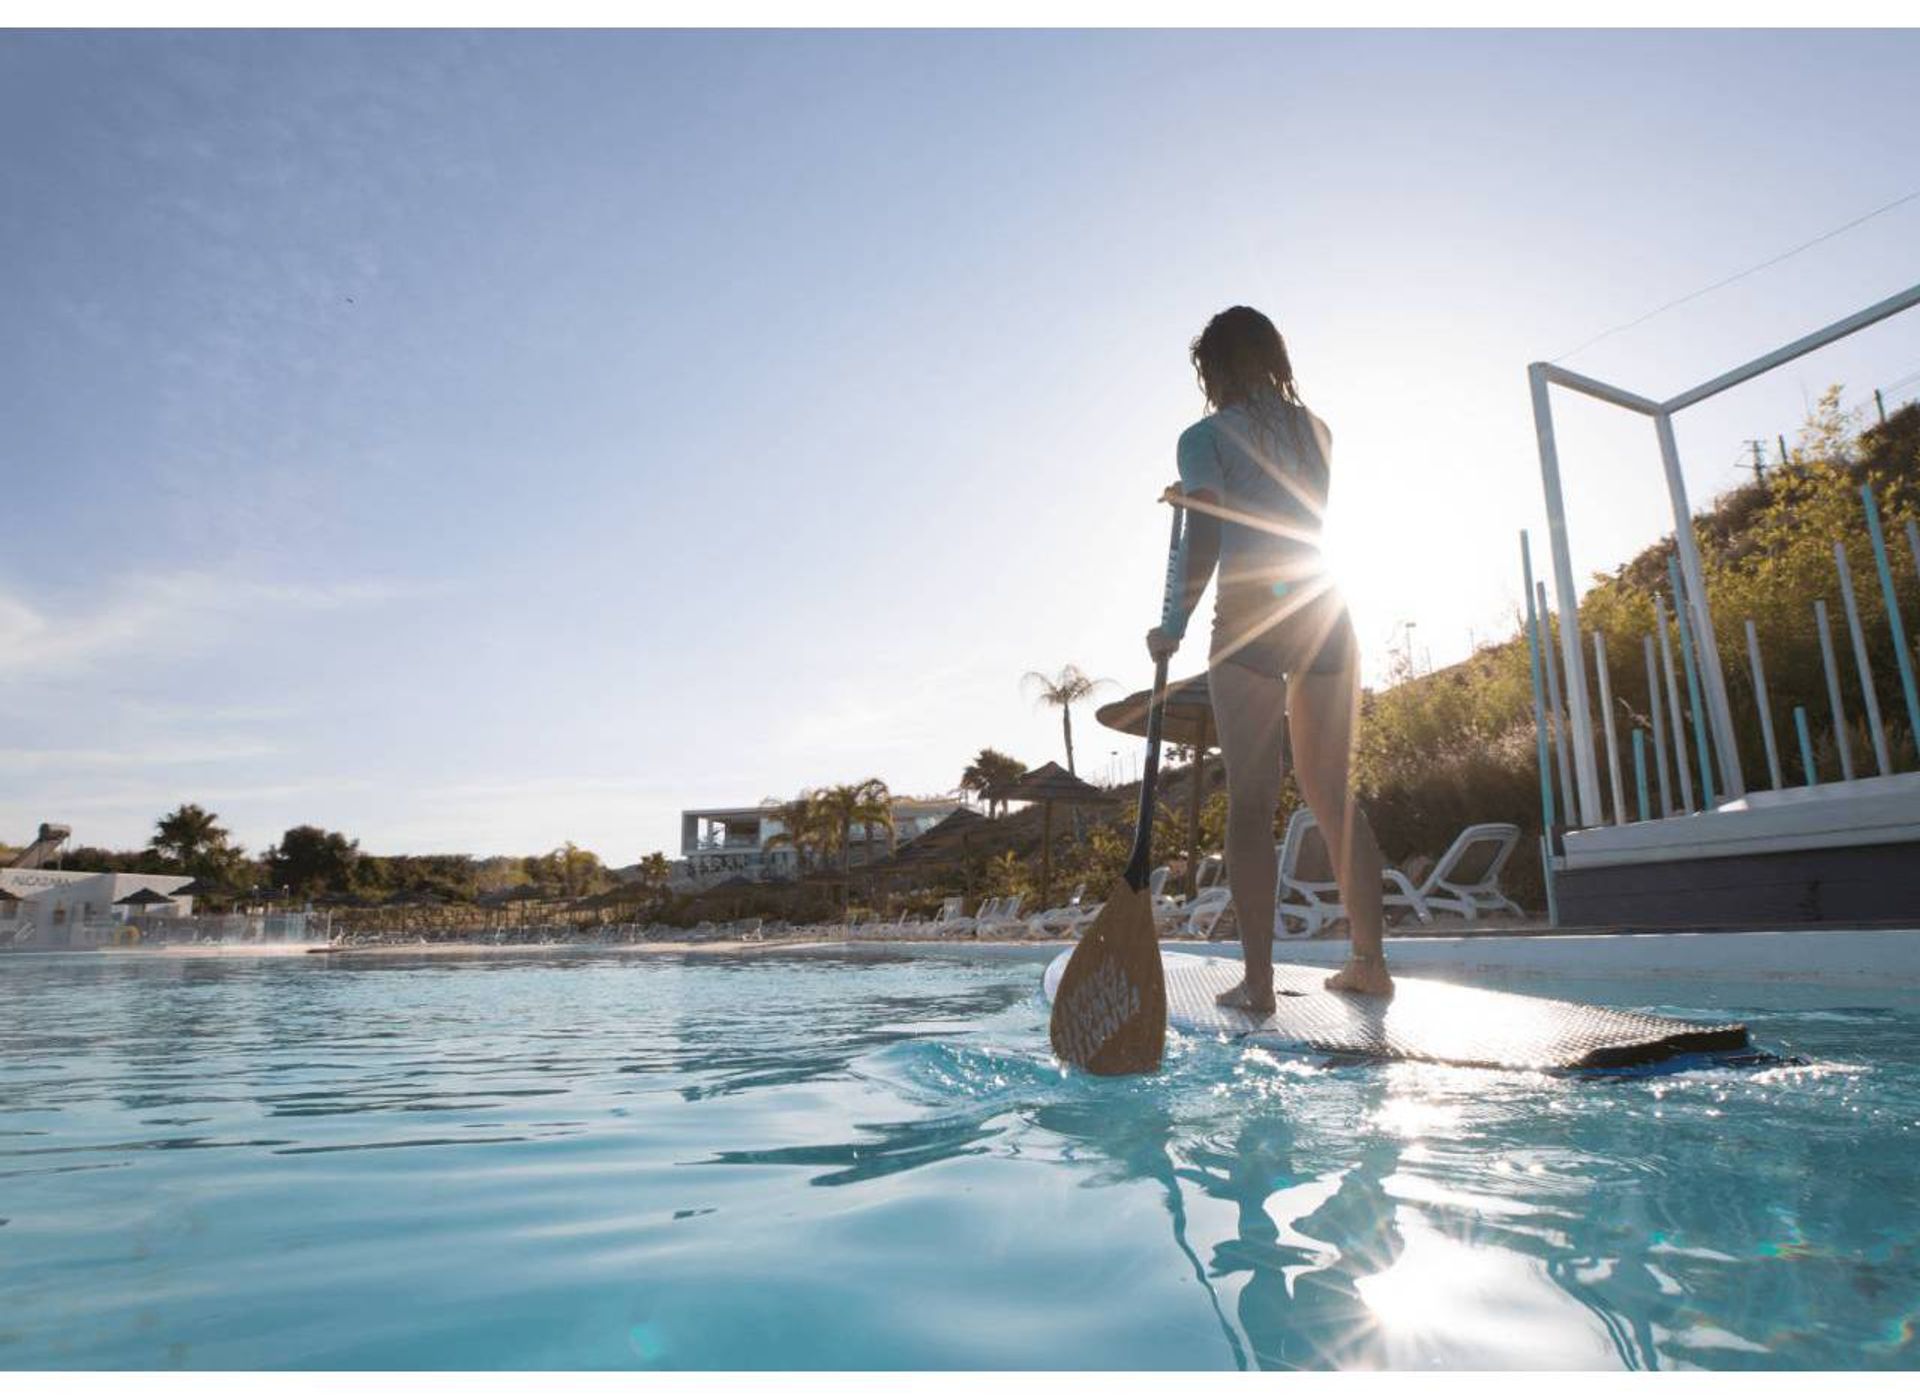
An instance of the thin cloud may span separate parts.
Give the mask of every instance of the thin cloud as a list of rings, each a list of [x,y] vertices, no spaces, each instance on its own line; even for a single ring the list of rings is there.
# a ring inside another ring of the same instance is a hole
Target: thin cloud
[[[0,678],[78,671],[100,665],[209,647],[240,624],[287,612],[322,612],[374,606],[426,591],[416,585],[364,581],[323,585],[278,583],[191,570],[126,576],[115,582],[106,600],[61,616],[45,612],[16,594],[0,590]]]
[[[162,768],[256,760],[281,752],[277,746],[255,740],[221,743],[161,746],[126,750],[0,748],[0,773],[25,774],[52,771],[68,774],[83,771],[109,771],[149,768]]]

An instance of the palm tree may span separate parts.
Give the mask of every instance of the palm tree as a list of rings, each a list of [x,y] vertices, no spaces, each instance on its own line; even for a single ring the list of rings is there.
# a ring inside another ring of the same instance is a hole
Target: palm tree
[[[217,814],[206,811],[196,804],[186,803],[158,821],[155,834],[149,844],[149,851],[182,867],[188,867],[226,844],[229,833],[217,824]]]
[[[828,821],[818,793],[813,790],[803,790],[797,797],[787,802],[771,804],[770,819],[780,824],[781,830],[766,839],[763,847],[768,850],[786,847],[794,849],[797,867],[803,872],[810,866],[812,859],[829,844]]]
[[[817,791],[815,797],[825,818],[829,821],[840,853],[843,881],[850,875],[852,831],[856,824],[864,828],[870,845],[872,829],[877,826],[885,828],[890,850],[893,844],[894,832],[891,794],[886,784],[877,777],[855,784],[839,785]]]
[[[959,784],[960,790],[974,794],[987,801],[991,816],[996,805],[1004,812],[1005,799],[996,799],[990,796],[993,790],[1017,780],[1026,770],[1023,764],[1009,755],[988,747],[982,749],[965,771]]]
[[[1023,677],[1022,686],[1037,686],[1039,702],[1061,709],[1068,770],[1076,775],[1071,724],[1071,706],[1091,696],[1099,687],[1114,684],[1112,680],[1090,678],[1075,665],[1067,664],[1055,677],[1039,672],[1029,672]]]
[[[148,848],[152,854],[209,887],[229,885],[244,850],[229,843],[229,830],[218,825],[216,814],[187,802],[158,821]]]

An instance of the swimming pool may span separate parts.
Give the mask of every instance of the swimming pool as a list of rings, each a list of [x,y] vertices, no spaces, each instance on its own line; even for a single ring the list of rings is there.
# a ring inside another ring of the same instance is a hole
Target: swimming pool
[[[1811,981],[1476,972],[1479,984],[1750,1022],[1760,1044],[1805,1063],[1641,1077],[1570,1078],[1402,1065],[1330,1068],[1210,1041],[1175,1040],[1161,1077],[1112,1082],[1065,1075],[1050,1060],[1037,984],[1047,951],[934,947],[704,958],[566,953],[408,959],[188,959],[139,954],[0,958],[0,1367],[411,1368],[1914,1367],[1920,1349],[1920,989]]]

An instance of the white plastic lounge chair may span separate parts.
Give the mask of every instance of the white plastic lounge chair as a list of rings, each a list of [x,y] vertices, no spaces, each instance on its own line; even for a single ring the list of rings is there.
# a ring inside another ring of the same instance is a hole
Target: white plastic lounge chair
[[[1165,894],[1165,888],[1171,875],[1171,867],[1163,865],[1155,868],[1150,872],[1148,889],[1156,927],[1163,934],[1185,920],[1184,896]]]
[[[988,926],[999,922],[1003,915],[1009,902],[1008,897],[992,897],[982,901],[973,915],[961,915],[955,918],[949,926],[949,931],[979,937]]]
[[[1326,849],[1309,812],[1301,808],[1290,822],[1284,841],[1276,845],[1276,938],[1307,937],[1344,915]],[[1210,938],[1221,916],[1231,907],[1230,888],[1224,883],[1216,883],[1198,892],[1187,908],[1182,932],[1191,937]],[[1287,924],[1289,917],[1303,925],[1298,935]]]
[[[1230,905],[1230,896],[1224,881],[1225,870],[1223,854],[1213,853],[1202,858],[1196,874],[1195,895],[1190,899],[1175,901],[1179,917],[1177,926],[1169,931],[1172,936],[1204,938],[1210,934],[1220,915]]]
[[[1218,852],[1203,857],[1196,873],[1196,899],[1199,893],[1221,886],[1224,881],[1224,857]]]
[[[1084,882],[1075,888],[1066,903],[1053,909],[1031,916],[1027,921],[1029,932],[1038,939],[1076,934],[1081,926],[1090,920],[1098,910],[1098,906],[1087,906],[1083,903],[1086,887]]]
[[[1275,922],[1275,938],[1310,938],[1334,922],[1346,917],[1325,840],[1311,811],[1303,806],[1292,815],[1280,847]],[[1383,880],[1395,890],[1382,896],[1386,908],[1407,907],[1425,922],[1430,918],[1424,900],[1403,872],[1390,867],[1382,867]],[[1298,921],[1302,928],[1296,933],[1289,925],[1289,920]]]
[[[1185,918],[1178,932],[1185,936],[1204,939],[1210,936],[1220,917],[1231,904],[1230,891],[1224,883],[1216,883],[1198,891],[1194,899],[1184,907]]]
[[[1500,912],[1524,917],[1524,911],[1501,891],[1498,878],[1520,839],[1519,827],[1510,823],[1481,823],[1467,826],[1445,852],[1417,889],[1409,889],[1399,896],[1387,896],[1389,905],[1412,908],[1423,921],[1430,921],[1434,911],[1457,914],[1470,921]]]
[[[1018,913],[1024,897],[1012,894],[989,902],[976,917],[974,937],[990,937],[1015,931],[1023,926]]]
[[[939,913],[928,922],[918,926],[918,930],[938,935],[971,930],[974,921],[964,914],[964,896],[951,896],[943,899]]]

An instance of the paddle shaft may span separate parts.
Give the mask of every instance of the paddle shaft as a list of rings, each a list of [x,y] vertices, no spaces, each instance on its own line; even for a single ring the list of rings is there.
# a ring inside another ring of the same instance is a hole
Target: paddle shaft
[[[1130,887],[1137,891],[1145,888],[1149,880],[1156,791],[1169,660],[1163,656],[1157,661],[1149,706],[1145,763],[1143,768],[1135,839],[1124,877]],[[1185,512],[1176,505],[1173,511],[1162,619],[1163,627],[1171,622],[1185,585],[1180,547],[1182,540]]]

